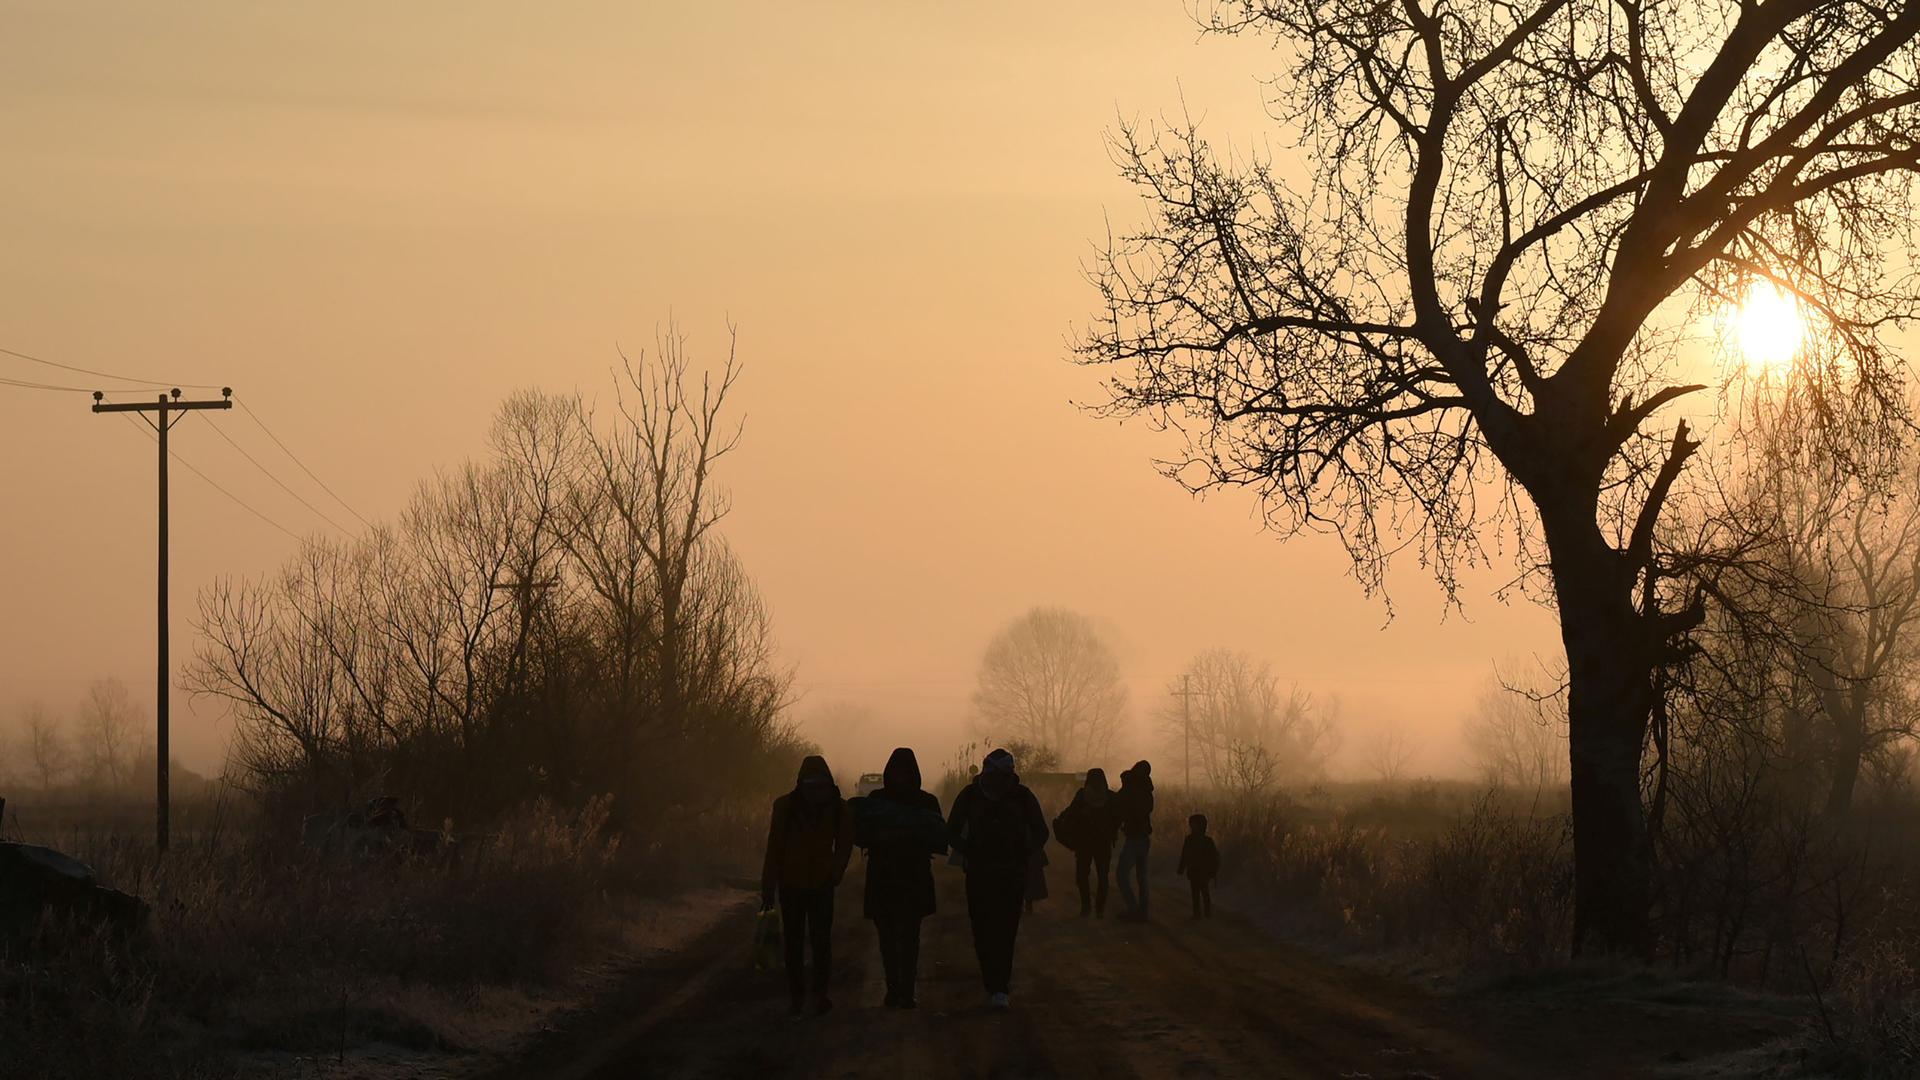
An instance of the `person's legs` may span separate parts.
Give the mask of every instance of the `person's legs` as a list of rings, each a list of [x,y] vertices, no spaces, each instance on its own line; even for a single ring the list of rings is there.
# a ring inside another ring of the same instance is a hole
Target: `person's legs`
[[[799,890],[782,889],[778,895],[782,922],[784,961],[793,1003],[796,1010],[804,1003],[806,987],[805,968],[805,937],[808,909]]]
[[[989,993],[993,992],[989,970],[989,943],[993,935],[993,924],[991,891],[987,884],[985,875],[978,873],[967,873],[965,881],[965,888],[969,919],[977,961],[980,967],[983,984]]]
[[[1200,895],[1203,906],[1203,913],[1206,918],[1211,918],[1211,879],[1206,879],[1199,885]]]
[[[901,1004],[911,1006],[915,1000],[915,988],[920,939],[921,921],[920,917],[905,917],[898,921],[899,933],[895,951],[899,959],[897,978],[897,996]]]
[[[1150,851],[1150,837],[1128,837],[1122,844],[1118,874],[1118,887],[1129,914],[1145,917],[1148,913],[1149,901],[1147,878],[1147,862]]]
[[[1014,948],[1022,912],[1023,884],[1017,878],[1000,881],[990,876],[984,884],[984,898],[987,904],[986,941],[982,955],[983,981],[988,994],[1004,994],[1009,992]]]
[[[1095,902],[1095,912],[1097,917],[1103,916],[1109,895],[1111,852],[1111,848],[1099,848],[1094,854],[1094,864],[1098,878]]]
[[[1089,915],[1093,909],[1090,888],[1089,875],[1093,860],[1093,852],[1076,850],[1074,854],[1075,860],[1075,878],[1080,900],[1080,912],[1083,917]]]
[[[1148,876],[1148,866],[1150,854],[1150,837],[1142,836],[1130,839],[1129,844],[1135,848],[1133,865],[1138,887],[1138,913],[1144,918],[1149,914],[1150,904]]]
[[[1016,941],[1022,914],[1020,907],[1016,904],[1007,904],[1007,916],[1001,930],[1001,950],[998,957],[997,975],[1000,993],[1010,993],[1011,978]]]
[[[813,891],[808,913],[809,933],[812,956],[812,986],[816,1007],[823,1009],[829,1005],[827,994],[831,970],[831,929],[834,901],[834,889],[828,887]]]
[[[886,1004],[895,1004],[900,991],[899,972],[901,962],[898,945],[900,935],[898,920],[890,916],[876,916],[873,921],[876,930],[886,986]]]

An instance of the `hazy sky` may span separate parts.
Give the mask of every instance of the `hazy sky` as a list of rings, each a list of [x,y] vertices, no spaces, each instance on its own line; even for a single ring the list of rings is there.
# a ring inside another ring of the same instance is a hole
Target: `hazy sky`
[[[725,531],[766,595],[807,712],[843,700],[874,709],[877,744],[911,743],[936,760],[955,744],[980,649],[1000,623],[1039,602],[1097,615],[1119,636],[1139,718],[1190,654],[1217,644],[1256,652],[1314,692],[1339,694],[1356,731],[1399,722],[1423,731],[1416,767],[1444,768],[1463,712],[1495,659],[1554,646],[1548,613],[1488,598],[1504,571],[1475,579],[1466,613],[1443,616],[1436,591],[1410,559],[1392,577],[1398,617],[1361,595],[1330,537],[1274,543],[1241,495],[1195,502],[1148,467],[1162,439],[1078,413],[1094,375],[1065,363],[1066,342],[1096,301],[1080,270],[1106,228],[1139,220],[1102,143],[1116,116],[1188,110],[1239,142],[1266,136],[1259,83],[1275,59],[1261,43],[1198,39],[1179,0],[964,4],[105,4],[0,0],[0,347],[137,376],[231,385],[323,479],[368,517],[391,517],[418,479],[478,451],[494,405],[519,386],[606,394],[616,345],[643,349],[670,315],[691,337],[696,356],[719,357],[728,318],[739,324],[748,436],[726,477],[736,505]],[[90,414],[85,396],[0,387],[7,464],[0,476],[0,716],[31,699],[70,709],[92,677],[118,675],[145,701],[153,686],[153,444],[119,418]],[[269,571],[295,544],[176,467],[173,500],[175,657],[191,654],[193,597],[215,574]],[[208,475],[295,532],[329,529],[207,429],[216,424],[323,510],[353,525],[239,412],[194,416],[175,429],[175,448]],[[214,707],[176,692],[177,747],[197,767],[213,763],[223,733]],[[0,376],[90,386],[99,381],[0,356]]]

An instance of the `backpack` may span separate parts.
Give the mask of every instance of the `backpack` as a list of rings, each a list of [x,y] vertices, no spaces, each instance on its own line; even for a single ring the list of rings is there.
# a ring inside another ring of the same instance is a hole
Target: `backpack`
[[[1063,809],[1053,820],[1052,827],[1054,840],[1068,849],[1077,851],[1088,839],[1085,834],[1085,816],[1080,803],[1076,800]]]
[[[938,813],[923,807],[905,805],[873,794],[848,801],[853,813],[854,844],[870,850],[878,846],[912,848],[932,853],[945,850],[947,843],[945,823]]]
[[[970,867],[995,867],[1026,871],[1031,843],[1024,811],[1029,795],[1022,789],[1016,789],[997,801],[975,792],[967,822],[967,862]]]

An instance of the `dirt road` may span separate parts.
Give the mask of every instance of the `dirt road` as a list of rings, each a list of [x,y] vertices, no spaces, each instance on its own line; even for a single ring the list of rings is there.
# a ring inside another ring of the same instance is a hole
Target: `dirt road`
[[[621,1004],[554,1036],[505,1077],[1236,1077],[1391,1078],[1614,1077],[1656,1074],[1699,1056],[1757,1043],[1780,1032],[1777,1023],[1700,1006],[1612,1002],[1587,994],[1435,995],[1383,976],[1356,970],[1276,939],[1226,910],[1211,922],[1191,923],[1169,889],[1157,922],[1144,925],[1078,918],[1075,904],[1054,898],[1022,924],[1011,1012],[986,1009],[957,884],[943,880],[940,913],[926,923],[918,1011],[880,1009],[884,987],[870,924],[859,919],[856,882],[843,889],[836,931],[835,1012],[800,1022],[787,1018],[782,976],[751,972],[744,961],[751,897],[743,895],[739,917],[652,972]]]

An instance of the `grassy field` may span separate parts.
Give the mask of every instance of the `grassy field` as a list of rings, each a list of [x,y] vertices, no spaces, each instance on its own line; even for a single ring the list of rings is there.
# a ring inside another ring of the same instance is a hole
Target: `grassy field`
[[[369,1053],[472,1049],[580,993],[618,961],[657,946],[687,916],[676,897],[722,876],[740,874],[758,827],[743,815],[724,812],[691,817],[649,838],[609,836],[604,802],[570,813],[529,805],[485,834],[465,837],[457,858],[322,858],[301,848],[293,832],[248,814],[240,802],[205,800],[180,806],[171,850],[156,859],[147,825],[131,805],[95,806],[91,814],[29,803],[8,812],[7,838],[48,844],[88,862],[104,883],[145,897],[152,909],[150,933],[129,948],[87,928],[48,924],[27,951],[0,959],[0,1038],[10,1066],[29,1076],[207,1077],[299,1073]]]

